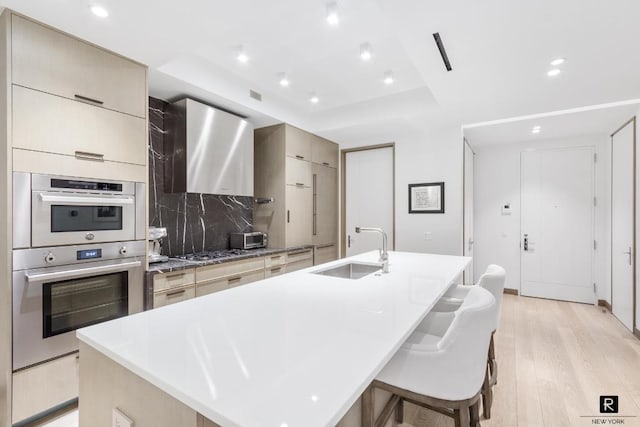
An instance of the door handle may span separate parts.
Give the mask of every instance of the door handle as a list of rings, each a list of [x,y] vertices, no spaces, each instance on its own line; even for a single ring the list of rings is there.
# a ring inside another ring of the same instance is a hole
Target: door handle
[[[290,223],[290,210],[287,210],[287,223]]]
[[[629,258],[629,265],[633,265],[632,258],[632,249],[633,248],[629,247],[629,250],[623,253],[626,254],[627,254]]]
[[[523,249],[524,251],[528,251],[529,241],[528,234],[524,234]]]
[[[352,247],[351,246],[351,237],[352,236],[348,235],[347,244],[348,244],[348,248]]]
[[[468,251],[471,252],[474,242],[471,238],[469,238],[468,247]]]

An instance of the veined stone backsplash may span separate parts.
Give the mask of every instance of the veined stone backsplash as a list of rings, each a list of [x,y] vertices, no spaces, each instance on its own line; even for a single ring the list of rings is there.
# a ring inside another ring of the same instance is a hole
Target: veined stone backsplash
[[[164,137],[172,129],[165,129],[166,108],[167,102],[150,97],[149,104],[150,141],[149,160],[149,185],[150,189],[149,226],[167,227],[168,237],[164,239],[162,253],[171,256],[175,256],[209,250],[220,250],[229,248],[229,233],[252,231],[253,198],[244,196],[231,196],[189,193],[164,193],[165,164],[171,159],[172,153],[164,153]]]

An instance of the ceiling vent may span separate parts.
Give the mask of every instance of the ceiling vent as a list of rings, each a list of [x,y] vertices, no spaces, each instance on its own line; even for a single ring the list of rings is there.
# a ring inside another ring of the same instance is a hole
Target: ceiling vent
[[[262,95],[259,93],[253,90],[250,90],[249,92],[249,96],[254,99],[261,102],[262,100]]]
[[[434,33],[433,36],[436,44],[440,53],[445,66],[448,72],[452,71],[452,67],[448,58],[446,51],[439,33]]]

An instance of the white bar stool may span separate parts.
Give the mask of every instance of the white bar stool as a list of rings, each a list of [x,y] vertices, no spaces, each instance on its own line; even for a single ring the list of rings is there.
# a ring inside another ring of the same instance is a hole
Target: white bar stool
[[[495,320],[496,302],[492,294],[483,288],[474,286],[470,288],[461,306],[455,312],[430,314],[402,346],[373,382],[371,386],[389,391],[393,394],[374,426],[383,426],[395,409],[397,422],[401,423],[403,415],[403,401],[407,401],[454,418],[457,426],[479,426],[479,407],[480,393],[486,370],[486,357]],[[364,413],[368,409],[363,405],[363,420],[371,419],[371,415]],[[371,389],[365,393],[374,393]]]

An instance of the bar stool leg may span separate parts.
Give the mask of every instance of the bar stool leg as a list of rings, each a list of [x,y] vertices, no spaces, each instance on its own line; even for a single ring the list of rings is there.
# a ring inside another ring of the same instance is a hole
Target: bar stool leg
[[[480,427],[480,416],[479,412],[480,400],[479,398],[470,408],[470,421],[471,427]]]
[[[398,424],[402,424],[404,419],[404,399],[400,398],[400,399],[395,409],[395,415],[396,421]]]
[[[490,381],[489,367],[487,366],[485,377],[481,391],[482,396],[483,414],[486,419],[490,419],[491,415],[491,409],[492,403],[493,393]]]
[[[361,427],[374,427],[375,420],[374,409],[374,403],[375,389],[373,385],[371,385],[363,392],[361,399]]]
[[[462,405],[459,409],[455,409],[454,412],[455,427],[470,427],[470,407],[467,405]]]

